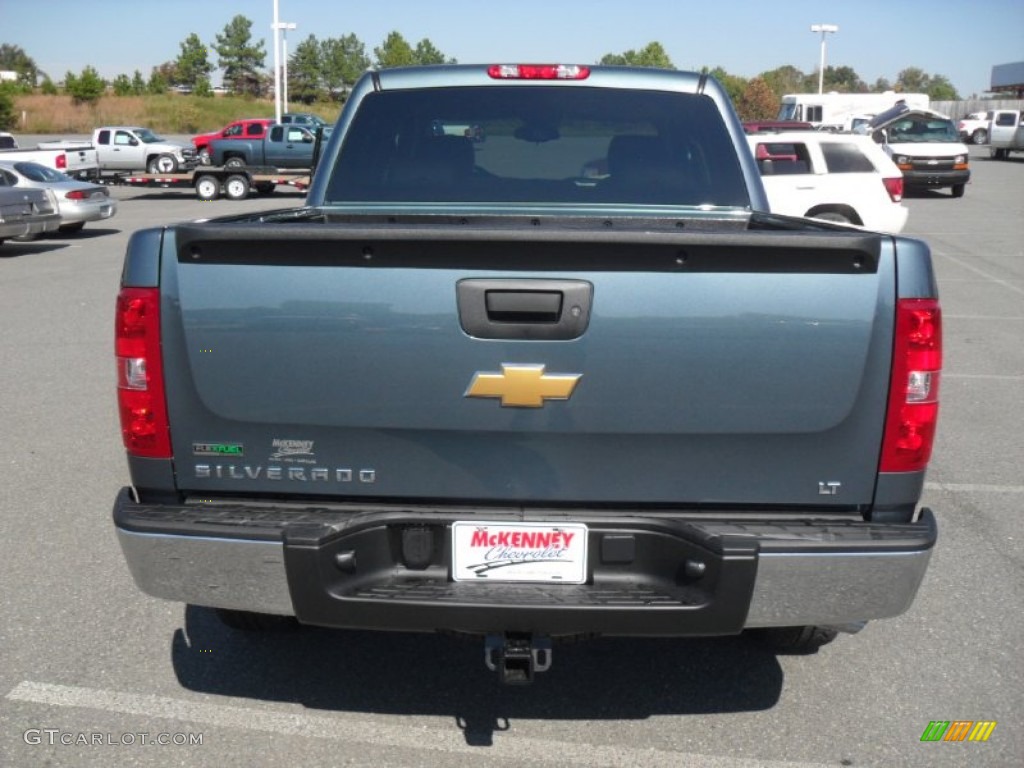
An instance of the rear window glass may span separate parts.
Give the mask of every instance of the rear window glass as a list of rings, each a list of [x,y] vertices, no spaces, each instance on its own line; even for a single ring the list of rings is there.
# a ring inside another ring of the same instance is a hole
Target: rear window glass
[[[875,171],[874,165],[863,153],[857,145],[850,143],[838,143],[822,142],[821,147],[828,172],[833,173],[871,173]]]
[[[755,147],[755,157],[762,176],[771,175],[780,175],[807,174],[811,172],[811,165],[807,146],[803,143],[777,142],[759,142]]]
[[[421,202],[640,203],[663,205],[749,206],[749,199],[734,146],[715,103],[709,97],[675,93],[579,87],[493,86],[473,88],[386,91],[369,95],[362,102],[344,142],[326,192],[326,202]]]

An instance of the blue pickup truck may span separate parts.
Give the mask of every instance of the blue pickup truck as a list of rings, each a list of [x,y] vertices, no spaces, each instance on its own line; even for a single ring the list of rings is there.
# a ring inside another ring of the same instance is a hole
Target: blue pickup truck
[[[277,124],[270,127],[263,139],[213,139],[208,146],[211,165],[238,168],[249,166],[294,169],[309,169],[312,165],[316,139],[315,126]]]
[[[941,316],[929,248],[920,240],[771,214],[741,125],[722,86],[703,74],[623,68],[503,65],[399,68],[368,73],[357,83],[326,146],[304,207],[136,231],[128,246],[117,308],[118,394],[131,483],[114,500],[114,526],[136,585],[150,595],[211,608],[232,628],[258,628],[285,621],[328,627],[472,634],[483,639],[485,663],[506,683],[526,683],[551,665],[554,643],[597,635],[677,637],[754,633],[781,648],[810,650],[871,620],[897,616],[910,608],[938,537],[935,516],[919,504],[936,425],[941,357]],[[463,135],[475,125],[486,142]]]

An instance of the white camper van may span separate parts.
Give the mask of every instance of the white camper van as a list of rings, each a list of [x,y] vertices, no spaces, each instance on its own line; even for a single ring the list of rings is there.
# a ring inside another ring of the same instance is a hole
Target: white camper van
[[[908,107],[928,109],[930,103],[928,94],[919,93],[901,93],[888,91],[881,93],[839,93],[833,92],[821,94],[787,94],[782,97],[778,119],[810,122],[818,129],[851,131],[853,117],[868,115],[872,116],[891,108],[899,103],[905,103]]]

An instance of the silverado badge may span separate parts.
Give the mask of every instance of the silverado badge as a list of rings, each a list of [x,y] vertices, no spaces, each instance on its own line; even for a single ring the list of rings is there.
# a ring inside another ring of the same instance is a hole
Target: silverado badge
[[[545,400],[569,400],[582,374],[544,374],[545,366],[538,364],[502,364],[502,373],[476,373],[465,393],[465,397],[500,398],[502,407],[517,407],[538,408],[543,407]]]

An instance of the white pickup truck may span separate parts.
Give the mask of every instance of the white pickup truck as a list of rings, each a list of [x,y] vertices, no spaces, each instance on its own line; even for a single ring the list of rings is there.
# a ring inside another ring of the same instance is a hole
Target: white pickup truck
[[[989,142],[991,156],[997,159],[1007,159],[1010,152],[1024,152],[1024,110],[995,110],[992,114],[992,119],[989,124],[990,138]]]
[[[166,140],[156,135],[149,128],[134,126],[106,126],[94,130],[92,143],[97,149],[101,172],[142,171],[153,173],[170,174],[193,169],[196,163],[196,155],[193,146]]]
[[[20,148],[14,136],[8,133],[0,133],[0,160],[36,162],[76,178],[93,178],[99,174],[99,165],[97,152],[90,142],[74,141],[55,141],[39,143],[36,148]]]

